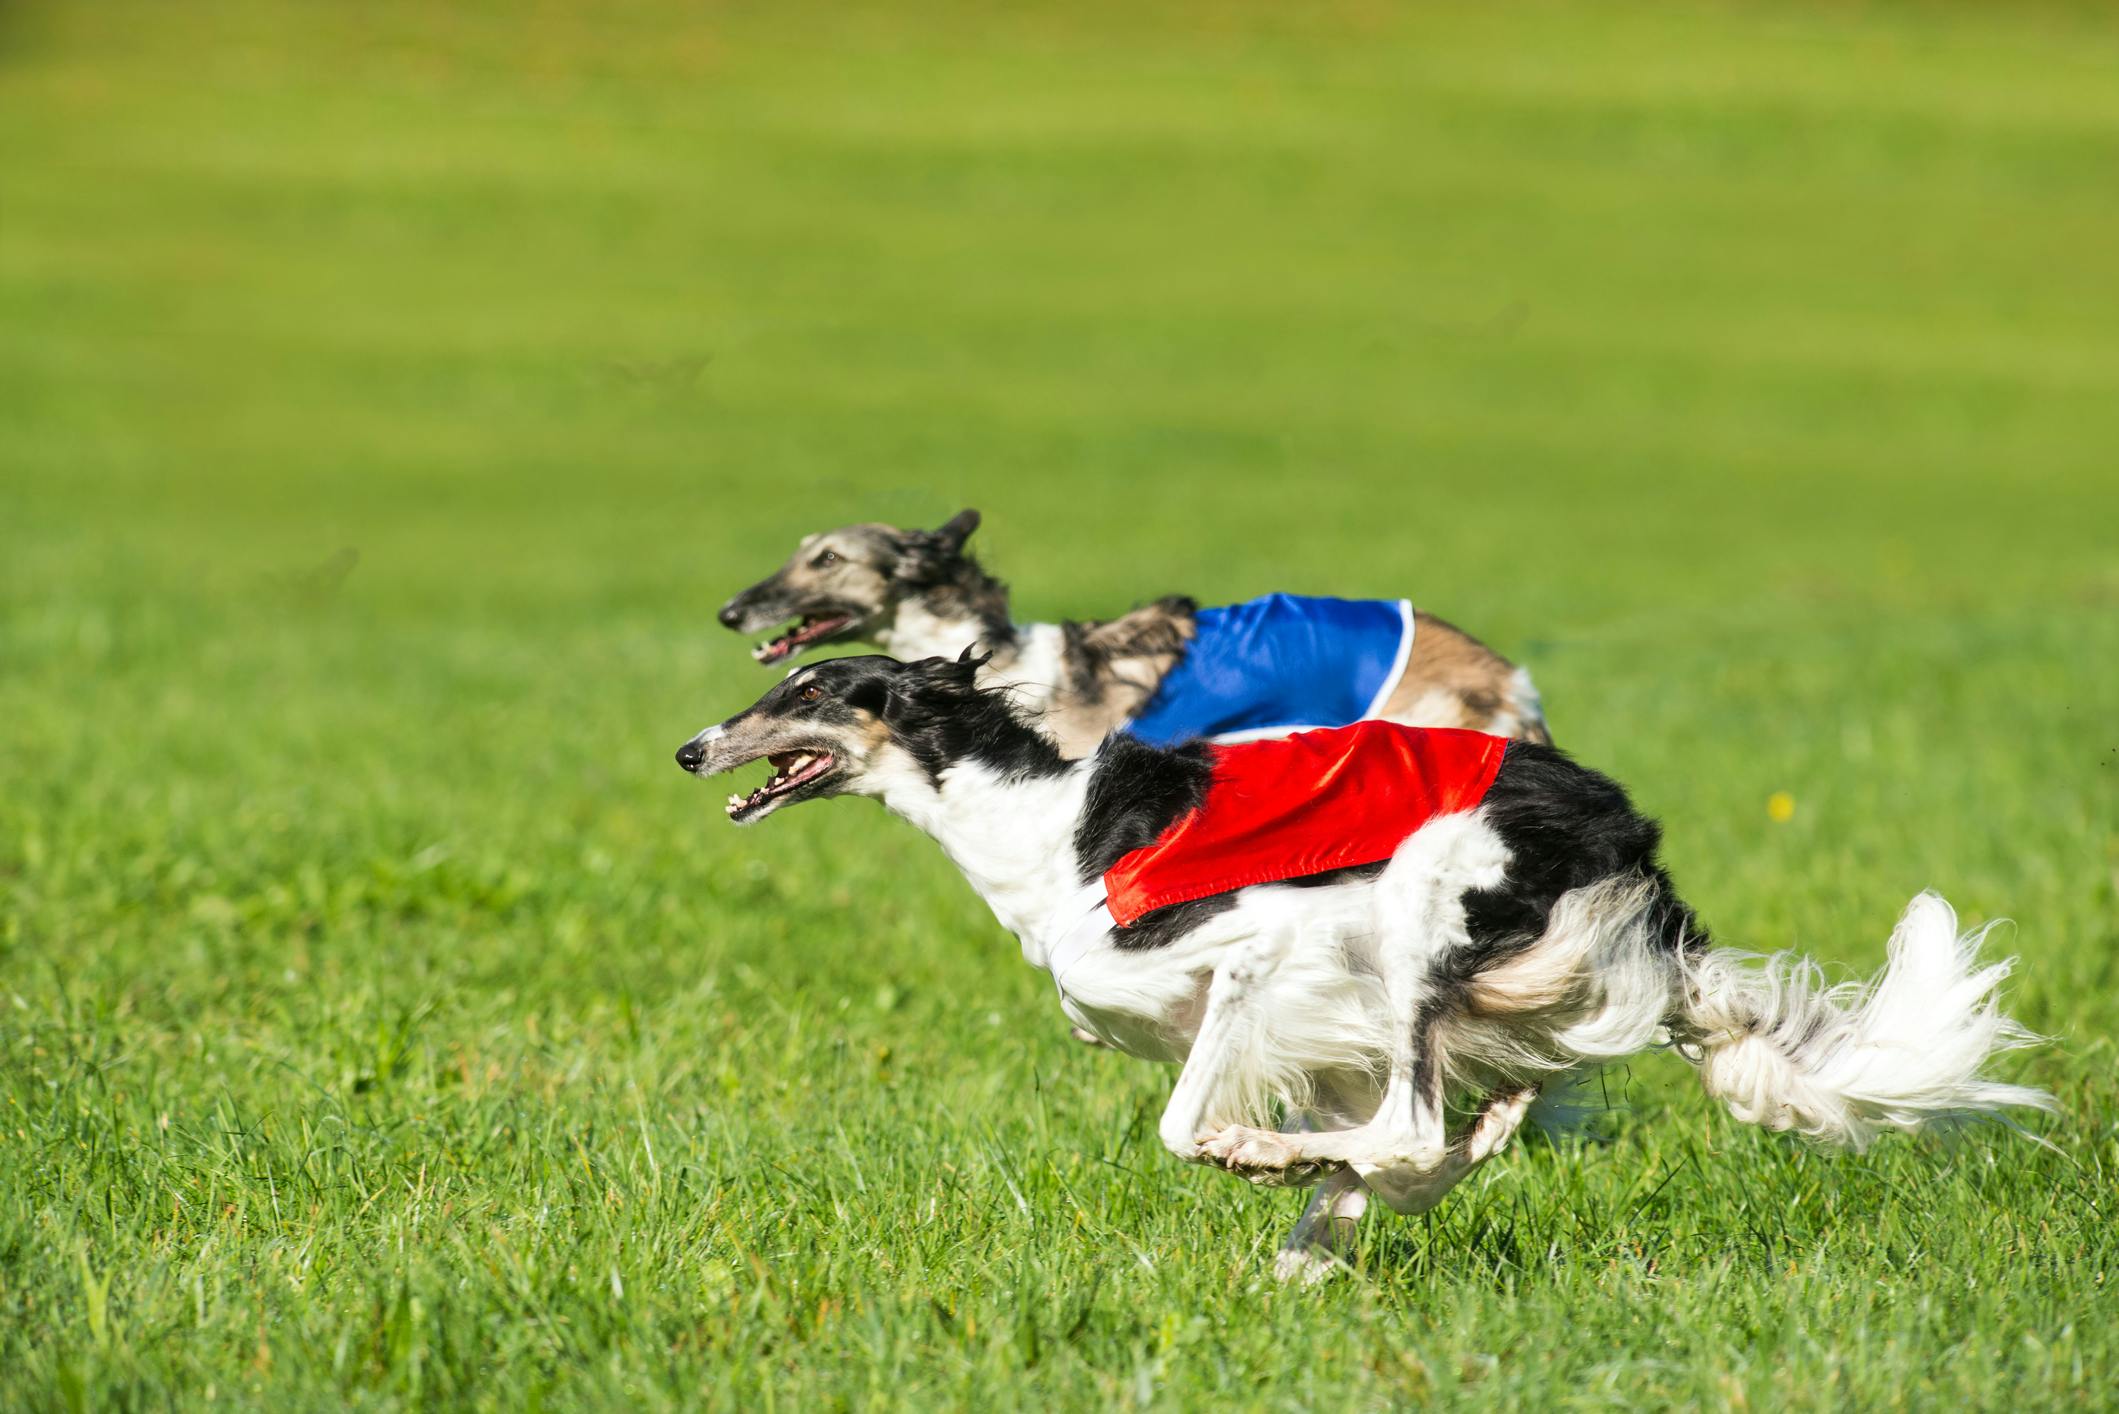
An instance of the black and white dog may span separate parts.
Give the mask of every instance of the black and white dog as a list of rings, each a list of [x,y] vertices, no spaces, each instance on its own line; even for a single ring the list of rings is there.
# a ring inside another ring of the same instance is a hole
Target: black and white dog
[[[723,626],[751,635],[794,623],[753,650],[758,662],[777,666],[816,646],[853,641],[872,642],[898,658],[955,657],[968,648],[983,656],[980,683],[1012,688],[1018,705],[1072,757],[1086,754],[1116,729],[1165,745],[1202,736],[1225,740],[1377,718],[1417,726],[1459,727],[1534,741],[1549,741],[1540,699],[1526,672],[1454,625],[1396,599],[1355,601],[1276,594],[1236,605],[1204,609],[1187,596],[1166,597],[1108,621],[1015,624],[1007,589],[964,550],[981,517],[968,509],[933,531],[864,523],[806,536],[780,570],[732,597],[718,613]]]
[[[1933,893],[1916,897],[1897,925],[1886,970],[1868,986],[1825,987],[1814,963],[1784,954],[1764,962],[1711,945],[1657,860],[1659,830],[1613,781],[1538,743],[1490,743],[1489,783],[1475,808],[1436,814],[1375,863],[1189,899],[1111,927],[1106,876],[1204,814],[1222,757],[1205,744],[1166,749],[1114,735],[1092,757],[1071,762],[978,680],[975,660],[855,658],[805,667],[676,753],[685,770],[704,777],[769,758],[769,781],[727,804],[729,819],[749,825],[798,800],[846,794],[874,797],[936,839],[1038,966],[1049,969],[1074,1022],[1133,1055],[1182,1063],[1158,1132],[1172,1153],[1264,1183],[1320,1187],[1279,1259],[1282,1276],[1321,1275],[1371,1193],[1399,1212],[1420,1213],[1507,1144],[1540,1086],[1664,1041],[1672,1044],[1739,1118],[1845,1147],[1946,1116],[2051,1104],[2044,1094],[1984,1076],[1991,1055],[2032,1039],[1998,1010],[1995,993],[2010,964],[1978,962],[1979,935],[1959,937],[1952,909]],[[1452,1136],[1445,1104],[1468,1096],[1476,1113]],[[1277,1104],[1297,1123],[1269,1129]]]

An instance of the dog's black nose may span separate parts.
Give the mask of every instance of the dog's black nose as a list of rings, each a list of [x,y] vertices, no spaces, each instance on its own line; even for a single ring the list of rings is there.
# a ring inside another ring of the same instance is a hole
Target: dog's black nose
[[[733,601],[732,601],[722,607],[717,616],[720,623],[725,627],[732,629],[737,628],[742,619],[742,614]]]
[[[679,748],[675,755],[676,763],[689,772],[695,772],[704,759],[704,749],[695,741],[690,741]]]

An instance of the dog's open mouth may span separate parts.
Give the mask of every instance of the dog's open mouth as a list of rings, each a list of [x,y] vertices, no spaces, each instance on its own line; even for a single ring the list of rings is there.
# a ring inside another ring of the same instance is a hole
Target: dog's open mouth
[[[773,802],[789,796],[824,777],[835,766],[835,758],[828,752],[796,750],[772,754],[766,758],[774,768],[772,776],[762,785],[748,795],[731,794],[725,812],[732,820],[741,821],[757,813]]]
[[[762,664],[771,664],[781,660],[802,648],[824,640],[846,628],[852,621],[852,615],[804,615],[796,624],[779,635],[757,646],[753,651],[753,658]]]

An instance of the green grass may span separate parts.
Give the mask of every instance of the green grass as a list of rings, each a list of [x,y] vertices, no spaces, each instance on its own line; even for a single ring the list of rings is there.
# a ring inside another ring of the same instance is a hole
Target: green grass
[[[0,14],[0,1403],[10,1407],[865,1406],[2109,1407],[2119,1360],[2113,1216],[2119,1054],[2119,22],[2095,6],[1277,7],[848,7],[58,5]],[[1295,1201],[1176,1164],[1154,1142],[1166,1071],[1070,1044],[1050,993],[930,844],[866,804],[815,805],[737,833],[668,754],[767,685],[710,611],[808,529],[862,517],[934,522],[970,503],[1025,615],[1099,614],[1158,593],[1409,593],[1532,665],[1563,741],[1665,819],[1679,884],[1724,940],[1869,969],[1903,900],[1933,884],[2023,955],[2013,1005],[2056,1044],[2010,1068],[2061,1097],[2052,1153],[1992,1128],[1833,1160],[1735,1124],[1665,1055],[1613,1073],[1609,1144],[1531,1142],[1422,1220],[1375,1223],[1350,1281],[1287,1292],[1265,1274]]]

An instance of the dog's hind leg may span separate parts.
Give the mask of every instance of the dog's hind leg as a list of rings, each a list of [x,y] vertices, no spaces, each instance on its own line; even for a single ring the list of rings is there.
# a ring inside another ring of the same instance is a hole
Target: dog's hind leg
[[[1369,1194],[1360,1177],[1350,1169],[1342,1169],[1326,1177],[1314,1191],[1310,1201],[1276,1258],[1275,1273],[1280,1280],[1311,1284],[1325,1279],[1341,1267],[1352,1242],[1355,1227],[1367,1209]]]
[[[1501,1152],[1514,1137],[1538,1092],[1535,1086],[1511,1092],[1497,1092],[1487,1097],[1478,1115],[1460,1141],[1447,1150],[1438,1166],[1426,1170],[1415,1165],[1376,1169],[1365,1179],[1376,1192],[1382,1194],[1395,1212],[1411,1215],[1427,1211],[1473,1171]]]
[[[1358,1220],[1370,1194],[1380,1197],[1397,1213],[1413,1216],[1428,1210],[1473,1171],[1503,1151],[1516,1134],[1538,1093],[1536,1086],[1489,1094],[1477,1116],[1457,1142],[1392,1149],[1377,1146],[1366,1127],[1314,1136],[1313,1140],[1243,1128],[1225,1129],[1203,1145],[1204,1156],[1258,1183],[1278,1183],[1281,1169],[1314,1173],[1316,1164],[1344,1163],[1319,1189],[1282,1250],[1275,1272],[1283,1278],[1319,1279],[1351,1237],[1352,1220],[1326,1227],[1334,1219]]]

